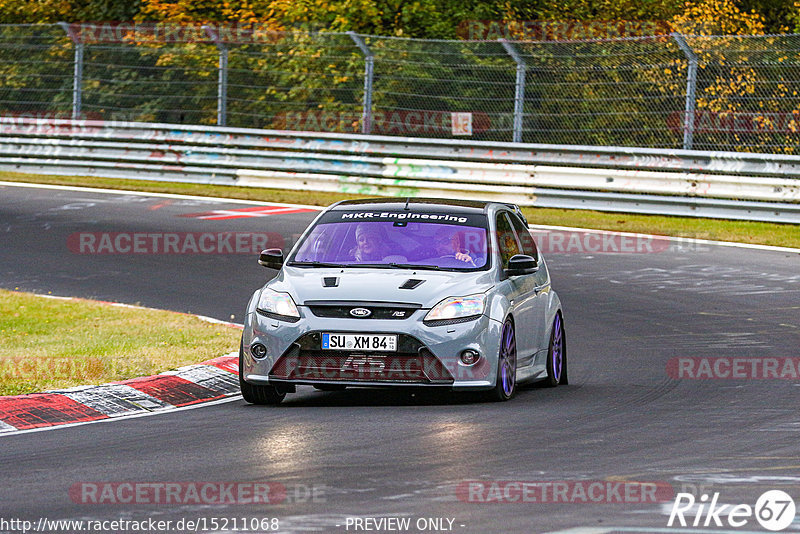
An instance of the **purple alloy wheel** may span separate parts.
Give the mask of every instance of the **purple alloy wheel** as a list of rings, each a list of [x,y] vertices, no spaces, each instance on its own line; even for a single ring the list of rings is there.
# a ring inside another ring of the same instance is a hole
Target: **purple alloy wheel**
[[[515,387],[516,373],[516,345],[515,341],[514,328],[511,322],[507,321],[503,327],[501,348],[499,356],[500,360],[500,366],[501,380],[503,391],[506,396],[510,396],[513,392]]]
[[[557,314],[553,326],[553,333],[552,352],[551,356],[552,360],[553,378],[556,383],[559,383],[561,379],[563,363],[563,330],[560,315]]]

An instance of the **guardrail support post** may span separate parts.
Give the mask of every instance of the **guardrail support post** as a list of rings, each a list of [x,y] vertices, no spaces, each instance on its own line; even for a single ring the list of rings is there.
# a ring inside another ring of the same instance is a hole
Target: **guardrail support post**
[[[678,33],[671,33],[672,36],[685,55],[688,61],[684,125],[683,148],[687,150],[692,149],[695,123],[696,89],[698,61],[698,57],[685,39],[684,36]]]
[[[506,51],[516,63],[516,77],[515,90],[514,113],[513,138],[513,142],[518,143],[522,141],[524,100],[526,69],[525,61],[519,54],[514,46],[504,39],[500,39],[500,42]]]
[[[365,57],[364,92],[362,115],[362,134],[371,134],[372,101],[373,89],[374,55],[361,37],[352,31],[348,31],[347,33]]]
[[[217,121],[217,126],[226,126],[227,110],[227,96],[228,54],[228,48],[220,39],[218,34],[211,26],[203,26],[203,28],[209,36],[215,43],[219,51],[218,72]]]
[[[58,24],[72,40],[74,48],[73,92],[72,97],[72,112],[71,114],[72,120],[77,120],[81,117],[82,97],[82,86],[84,53],[84,46],[79,38],[66,22],[59,22]]]

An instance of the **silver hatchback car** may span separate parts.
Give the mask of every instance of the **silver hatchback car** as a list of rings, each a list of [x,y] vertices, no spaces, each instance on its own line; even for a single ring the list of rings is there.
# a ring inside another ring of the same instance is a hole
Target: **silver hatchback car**
[[[299,385],[310,385],[324,391],[349,387],[409,387],[444,388],[455,391],[485,391],[495,400],[505,401],[514,396],[518,383],[540,380],[550,387],[567,383],[567,357],[563,315],[560,300],[553,289],[545,260],[539,253],[518,206],[494,202],[410,198],[406,199],[374,199],[338,202],[320,213],[285,258],[280,249],[264,250],[258,263],[280,271],[252,296],[247,308],[239,360],[240,386],[245,401],[257,404],[278,404]]]

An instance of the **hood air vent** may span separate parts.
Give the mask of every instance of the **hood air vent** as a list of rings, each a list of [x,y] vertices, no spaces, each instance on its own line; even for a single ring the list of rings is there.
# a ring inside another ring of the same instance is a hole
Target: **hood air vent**
[[[403,289],[413,289],[424,283],[425,280],[415,279],[408,279],[398,288]]]
[[[323,287],[338,287],[339,283],[339,281],[338,277],[323,277]]]

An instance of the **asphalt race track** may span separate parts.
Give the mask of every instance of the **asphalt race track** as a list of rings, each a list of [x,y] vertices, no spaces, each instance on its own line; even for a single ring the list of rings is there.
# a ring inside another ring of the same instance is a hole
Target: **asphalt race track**
[[[365,390],[322,392],[303,387],[277,408],[249,406],[242,399],[180,412],[0,437],[0,516],[37,522],[42,518],[88,520],[206,520],[207,531],[236,532],[232,519],[277,518],[279,532],[385,532],[402,523],[376,523],[379,518],[410,519],[410,531],[503,532],[731,532],[764,531],[753,516],[740,529],[729,526],[727,512],[691,528],[698,507],[686,512],[688,527],[666,527],[677,493],[718,495],[718,504],[754,504],[766,490],[784,490],[800,505],[800,379],[788,375],[782,364],[800,356],[800,254],[694,244],[646,247],[641,253],[606,253],[594,249],[544,250],[566,314],[570,385],[553,389],[526,387],[509,404],[484,403],[470,398]],[[131,303],[207,315],[240,323],[248,296],[269,276],[252,253],[90,254],[74,248],[81,233],[270,232],[289,243],[314,216],[314,211],[219,219],[185,215],[248,208],[245,204],[134,195],[0,186],[0,287]],[[91,503],[109,483],[197,483],[267,483],[286,492],[273,503],[219,504],[209,501]],[[760,362],[779,361],[781,374],[729,379],[692,379],[676,373],[678,358],[723,358],[746,374]],[[635,489],[656,482],[658,499],[621,495],[607,488],[623,481]],[[800,531],[800,514],[788,530]],[[227,519],[211,529],[210,518]],[[545,481],[554,485],[522,485]]]

